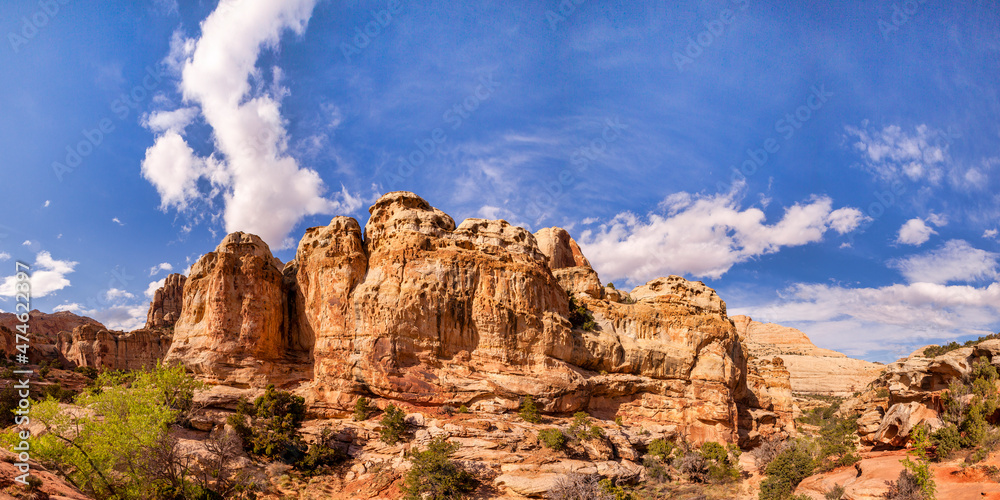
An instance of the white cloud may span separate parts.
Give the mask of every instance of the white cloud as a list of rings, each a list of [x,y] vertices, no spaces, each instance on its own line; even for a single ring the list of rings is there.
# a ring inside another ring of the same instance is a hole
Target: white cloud
[[[164,286],[166,278],[164,278],[156,281],[150,282],[144,294],[148,299],[152,300],[154,296],[156,291],[160,288]]]
[[[982,237],[984,238],[991,239],[995,239],[1000,233],[997,229],[989,229],[985,230]]]
[[[892,180],[906,178],[912,181],[925,180],[935,185],[944,177],[946,164],[949,160],[948,145],[941,140],[948,136],[945,132],[932,129],[924,124],[917,126],[911,134],[896,125],[886,126],[880,131],[870,127],[865,121],[861,128],[845,127],[847,134],[857,139],[853,146],[864,155],[867,167],[880,178]]]
[[[154,145],[147,149],[141,167],[143,177],[153,184],[161,198],[160,208],[164,210],[173,207],[183,211],[187,208],[189,200],[197,199],[200,195],[196,182],[205,172],[205,161],[195,156],[193,150],[177,132],[169,131],[155,139]]]
[[[926,218],[927,222],[929,222],[934,225],[938,227],[943,227],[947,225],[949,221],[947,216],[943,214],[939,214],[931,213]]]
[[[70,286],[70,280],[65,277],[73,271],[78,262],[56,260],[52,258],[49,252],[42,251],[37,254],[30,280],[32,297],[43,297],[57,291]],[[0,287],[0,296],[16,296],[16,290],[17,280],[16,275],[6,277]]]
[[[0,261],[5,261],[10,259],[12,255],[6,252],[0,252]]]
[[[642,282],[657,276],[677,274],[719,278],[734,265],[761,255],[777,252],[783,247],[798,246],[822,240],[825,233],[831,229],[842,234],[855,229],[865,217],[855,208],[832,209],[832,201],[826,197],[815,197],[806,204],[797,204],[786,209],[781,220],[771,225],[765,224],[765,214],[758,208],[739,209],[735,192],[711,196],[693,195],[684,192],[671,195],[660,204],[663,214],[652,213],[643,219],[631,213],[619,213],[610,223],[601,225],[598,231],[587,230],[583,232],[579,241],[585,253],[603,278],[610,281],[626,278],[632,282]]]
[[[247,231],[258,235],[274,247],[290,245],[289,232],[304,216],[356,210],[353,199],[344,188],[335,201],[324,197],[324,183],[316,171],[302,167],[288,153],[288,136],[280,110],[280,99],[289,92],[281,86],[281,68],[271,68],[272,78],[270,85],[250,86],[251,77],[260,83],[262,72],[256,65],[260,50],[265,47],[275,47],[286,28],[301,36],[311,15],[316,0],[298,0],[281,2],[257,2],[233,8],[232,2],[222,2],[201,25],[201,38],[192,43],[175,34],[166,64],[183,70],[180,86],[185,101],[197,108],[213,130],[216,153],[207,158],[198,158],[181,135],[185,116],[153,114],[148,125],[165,131],[147,152],[142,168],[143,174],[157,189],[161,197],[161,208],[175,207],[183,212],[193,201],[221,195],[224,201],[223,219],[227,231]],[[197,181],[203,177],[210,181],[214,190],[207,195],[199,191]]]
[[[899,270],[910,283],[922,282],[940,284],[952,282],[965,282],[996,278],[997,276],[999,254],[975,248],[964,240],[950,240],[936,250],[923,254],[891,261],[890,266]]]
[[[899,231],[896,241],[899,243],[918,246],[928,241],[931,235],[937,233],[920,218],[915,218],[909,220],[902,225]]]
[[[43,208],[46,208],[50,206],[50,200],[45,200],[44,205],[43,203]]]
[[[178,109],[171,111],[156,111],[144,117],[143,121],[143,125],[155,133],[160,134],[168,132],[183,133],[184,129],[193,122],[197,115],[198,109],[194,107],[187,107]]]
[[[28,246],[32,245],[32,242],[29,240],[24,240],[26,241],[22,242],[22,246]]]
[[[151,268],[150,267],[149,276],[152,276],[156,274],[161,271],[173,271],[173,266],[169,263],[165,262],[156,265]]]
[[[114,222],[120,226],[124,226],[125,225],[119,218],[115,217],[113,219],[112,217],[112,222]]]
[[[105,298],[108,302],[124,299],[129,299],[134,298],[134,295],[124,290],[119,289],[115,288],[111,288],[105,292]]]
[[[801,329],[819,346],[838,350],[851,355],[866,356],[875,351],[889,351],[894,356],[905,355],[918,346],[952,340],[965,336],[981,335],[995,331],[1000,305],[1000,282],[981,288],[962,285],[946,285],[930,283],[897,284],[879,288],[852,288],[833,285],[799,283],[785,290],[776,302],[756,307],[731,308],[730,315],[747,314],[760,321],[773,322]]]
[[[53,308],[53,312],[68,311],[78,315],[86,316],[94,319],[106,326],[110,330],[127,332],[144,327],[148,312],[147,306],[138,304],[130,305],[125,304],[115,305],[102,309],[89,309],[78,303],[68,303],[59,305]]]

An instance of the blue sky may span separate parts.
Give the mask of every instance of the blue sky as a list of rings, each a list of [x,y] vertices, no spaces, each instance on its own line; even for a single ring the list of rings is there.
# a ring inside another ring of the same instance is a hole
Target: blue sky
[[[286,262],[303,230],[343,213],[367,221],[367,208],[382,192],[412,190],[459,220],[469,217],[502,218],[530,229],[562,225],[578,239],[604,281],[628,287],[668,273],[704,281],[719,291],[732,313],[801,328],[819,345],[873,360],[890,361],[920,345],[997,332],[999,321],[1000,109],[1000,8],[990,2],[888,1],[793,5],[745,0],[706,2],[464,2],[195,1],[101,2],[15,0],[0,5],[5,45],[0,48],[0,143],[6,190],[0,202],[0,265],[12,276],[16,259],[34,263],[35,308],[88,314],[113,327],[131,329],[144,321],[148,291],[169,272],[182,272],[231,230],[259,233]],[[13,309],[11,280],[0,282],[0,309]]]

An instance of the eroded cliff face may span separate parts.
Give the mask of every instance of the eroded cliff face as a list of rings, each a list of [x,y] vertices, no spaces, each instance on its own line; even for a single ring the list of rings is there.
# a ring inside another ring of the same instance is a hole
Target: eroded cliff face
[[[516,409],[524,396],[531,395],[543,411],[565,413],[586,410],[597,416],[649,424],[692,441],[743,441],[784,429],[791,411],[787,374],[778,363],[749,367],[743,346],[719,296],[704,284],[673,276],[654,280],[627,293],[604,287],[573,239],[561,228],[547,228],[534,234],[501,220],[468,219],[460,224],[413,193],[393,192],[376,201],[364,230],[352,217],[336,217],[326,226],[307,229],[293,261],[282,267],[259,238],[237,232],[226,237],[216,250],[199,260],[188,278],[167,362],[182,362],[207,382],[238,387],[262,387],[271,382],[299,391],[316,415],[343,415],[362,394],[420,406],[465,405],[477,412],[503,412]],[[574,329],[569,320],[569,294],[593,314],[595,326],[592,330]]]
[[[154,293],[147,316],[146,329],[163,328],[171,328],[177,321],[182,311],[184,287],[188,277],[175,273],[166,277],[163,285]]]
[[[791,389],[796,393],[848,397],[864,389],[885,371],[885,365],[851,358],[839,352],[818,347],[800,330],[771,323],[761,323],[747,316],[732,316],[738,334],[745,344],[750,356],[760,359],[780,358],[790,374]]]
[[[182,363],[207,382],[239,387],[258,386],[269,383],[282,385],[309,377],[307,362],[310,343],[299,337],[288,321],[287,302],[288,289],[283,279],[281,262],[273,257],[267,245],[258,236],[236,232],[226,236],[215,251],[205,255],[193,266],[185,284],[182,308],[174,328],[173,341],[165,359],[166,363]]]
[[[156,365],[157,361],[164,357],[171,343],[170,335],[158,330],[139,329],[128,333],[108,330],[94,324],[85,324],[75,328],[69,332],[60,332],[57,337],[56,346],[63,358],[74,366],[86,366],[114,370],[132,370],[147,369]]]
[[[926,424],[932,432],[945,425],[940,416],[943,409],[942,394],[953,381],[964,381],[972,374],[973,363],[981,358],[1000,368],[1000,340],[986,340],[976,346],[960,348],[933,358],[924,357],[922,349],[901,360],[887,365],[883,374],[873,383],[873,387],[860,395],[845,402],[842,406],[844,413],[851,412],[858,416],[858,430],[862,443],[897,447],[905,445],[913,428],[920,424]]]

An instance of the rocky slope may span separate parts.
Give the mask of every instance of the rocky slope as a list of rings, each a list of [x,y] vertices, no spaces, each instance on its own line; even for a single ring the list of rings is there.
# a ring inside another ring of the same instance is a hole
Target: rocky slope
[[[779,357],[789,371],[792,392],[800,394],[838,396],[845,397],[863,390],[883,372],[885,365],[851,358],[841,353],[816,347],[806,335],[797,329],[769,323],[760,323],[747,316],[738,315],[732,317],[738,334],[744,341],[750,354],[758,358]]]
[[[943,425],[939,412],[943,411],[941,395],[953,381],[962,381],[971,374],[973,363],[981,357],[1000,368],[1000,340],[988,340],[972,347],[963,347],[935,357],[928,358],[923,355],[923,349],[919,349],[908,357],[887,365],[885,371],[874,383],[872,389],[846,402],[842,407],[844,412],[852,412],[858,416],[859,433],[862,443],[893,447],[905,445],[911,430],[920,423],[926,423],[932,431]]]

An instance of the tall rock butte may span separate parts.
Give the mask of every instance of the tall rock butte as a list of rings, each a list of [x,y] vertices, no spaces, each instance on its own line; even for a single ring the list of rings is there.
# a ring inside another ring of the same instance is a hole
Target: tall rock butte
[[[605,289],[575,241],[561,228],[547,228],[534,234],[501,220],[468,219],[459,224],[412,192],[386,193],[370,209],[370,218],[364,230],[354,218],[336,217],[326,226],[307,229],[293,260],[283,267],[259,237],[241,233],[229,234],[214,252],[205,255],[191,268],[166,362],[182,362],[208,383],[256,388],[273,382],[304,395],[314,415],[343,415],[360,395],[373,396],[419,405],[465,405],[480,413],[516,410],[523,397],[531,395],[543,411],[564,413],[585,410],[600,416],[653,424],[693,441],[752,441],[769,433],[791,431],[791,396],[786,372],[779,362],[750,363],[723,301],[706,285],[674,276],[656,279],[627,293]],[[570,294],[593,314],[595,326],[589,330],[574,328],[568,319]]]

